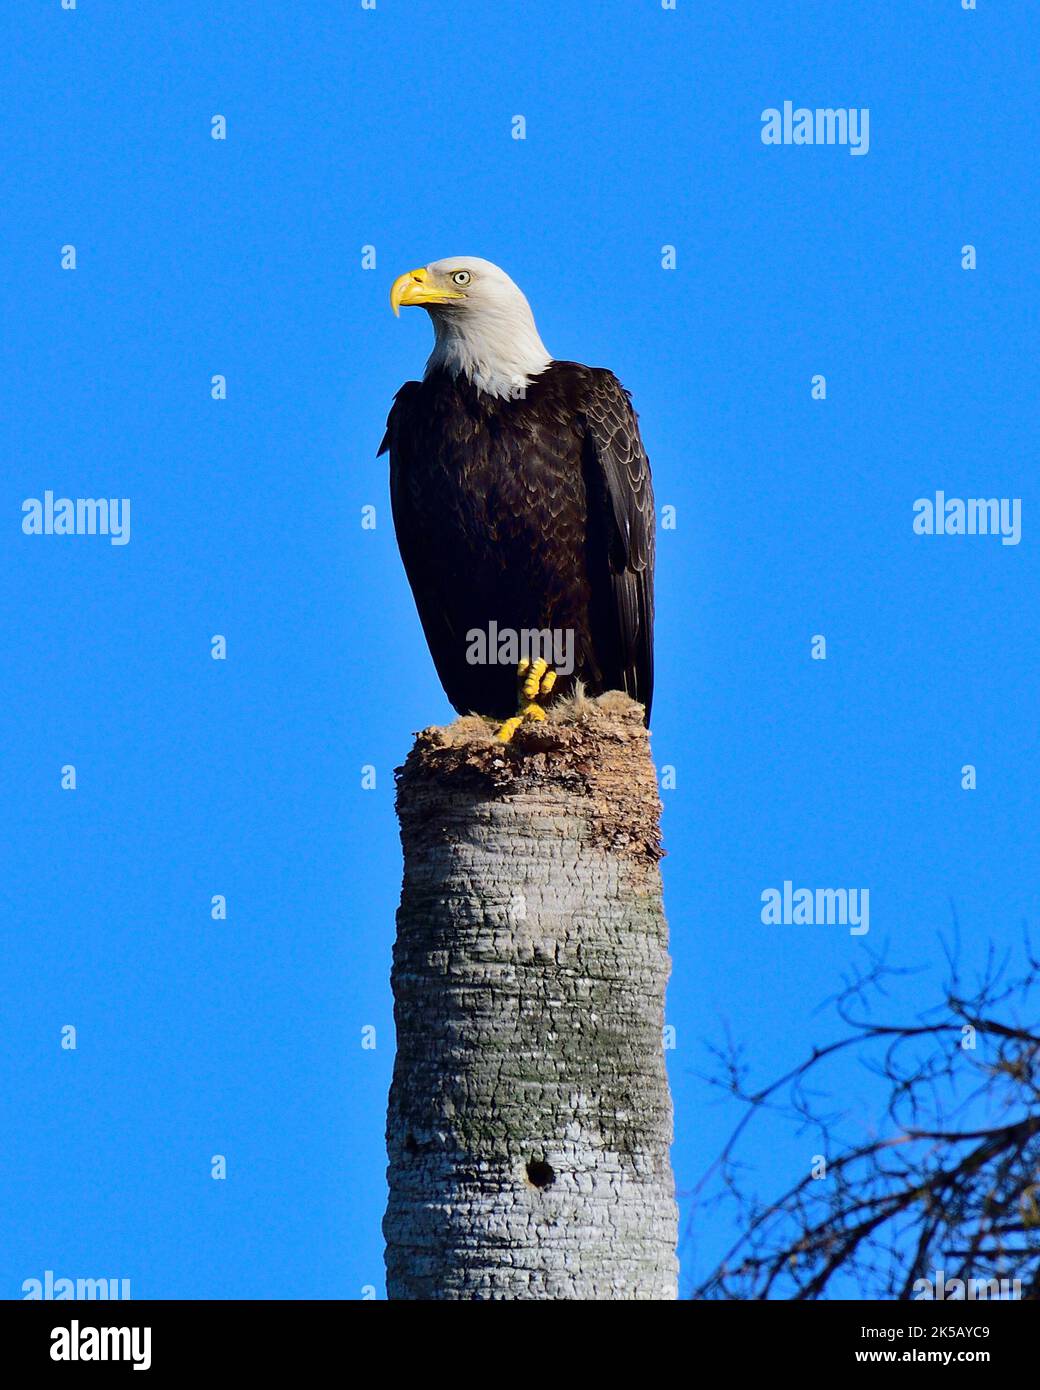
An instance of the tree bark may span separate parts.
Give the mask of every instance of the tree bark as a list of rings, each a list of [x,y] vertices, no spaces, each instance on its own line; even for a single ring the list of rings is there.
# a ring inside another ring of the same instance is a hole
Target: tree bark
[[[404,853],[404,878],[392,975],[398,1041],[387,1124],[389,1200],[384,1226],[390,1299],[675,1299],[677,1218],[669,1156],[673,1119],[663,1056],[663,1009],[669,962],[660,875],[659,798],[640,707],[620,694],[572,702],[545,724],[525,725],[508,746],[495,742],[485,722],[472,718],[422,732],[399,775],[397,802]]]

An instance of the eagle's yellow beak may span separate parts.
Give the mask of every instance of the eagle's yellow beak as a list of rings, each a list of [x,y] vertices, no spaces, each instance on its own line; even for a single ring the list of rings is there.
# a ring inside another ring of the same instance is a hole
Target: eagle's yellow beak
[[[410,306],[436,304],[464,298],[464,294],[447,288],[431,279],[429,272],[424,268],[417,268],[397,278],[391,288],[390,301],[395,316],[399,316],[399,306]]]

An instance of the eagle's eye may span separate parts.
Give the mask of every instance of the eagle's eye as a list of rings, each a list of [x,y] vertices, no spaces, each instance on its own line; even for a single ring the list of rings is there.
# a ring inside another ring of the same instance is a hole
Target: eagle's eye
[[[456,286],[463,287],[467,286],[471,280],[471,274],[463,269],[454,273],[451,278],[453,282]]]

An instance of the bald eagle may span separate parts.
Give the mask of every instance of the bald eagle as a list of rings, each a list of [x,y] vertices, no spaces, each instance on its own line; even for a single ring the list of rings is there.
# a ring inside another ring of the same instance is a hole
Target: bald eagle
[[[610,371],[553,359],[541,341],[528,300],[506,273],[486,260],[464,256],[440,260],[398,277],[391,290],[391,307],[422,305],[432,318],[435,340],[423,380],[406,382],[394,399],[379,454],[389,451],[391,504],[399,547],[437,673],[455,710],[504,719],[500,737],[508,739],[522,720],[541,720],[549,693],[565,693],[579,680],[590,694],[620,689],[644,705],[648,723],[653,689],[654,506],[650,470],[629,395]]]

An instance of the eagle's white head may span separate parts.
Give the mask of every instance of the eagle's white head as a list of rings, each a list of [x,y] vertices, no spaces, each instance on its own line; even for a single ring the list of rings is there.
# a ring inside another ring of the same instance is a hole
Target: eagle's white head
[[[398,315],[400,306],[418,305],[429,310],[435,333],[435,346],[427,364],[427,373],[438,368],[466,376],[479,390],[493,396],[516,397],[553,361],[538,333],[530,306],[522,291],[502,269],[479,257],[459,256],[439,260],[399,276],[391,290],[391,306]]]

